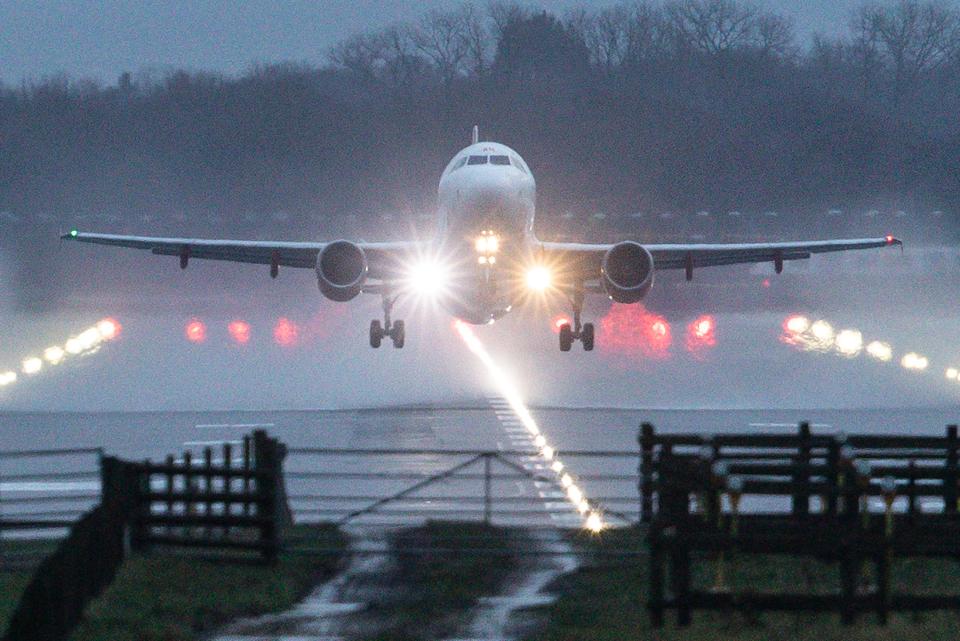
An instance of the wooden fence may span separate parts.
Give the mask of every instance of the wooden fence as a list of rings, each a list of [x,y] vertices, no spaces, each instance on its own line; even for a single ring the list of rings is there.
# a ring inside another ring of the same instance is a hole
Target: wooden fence
[[[148,549],[152,544],[257,552],[268,562],[276,561],[281,527],[289,520],[282,475],[285,447],[259,430],[245,439],[239,465],[234,465],[230,444],[223,445],[222,460],[215,462],[208,447],[199,466],[187,452],[179,461],[169,456],[164,463],[130,462],[111,457],[101,457],[102,502],[72,525],[70,533],[53,554],[39,565],[10,620],[2,641],[61,641],[68,638],[87,604],[109,585],[130,549]]]
[[[131,538],[134,549],[145,549],[152,545],[171,545],[185,547],[257,551],[268,561],[275,560],[279,546],[280,528],[291,521],[285,495],[282,469],[285,447],[261,430],[244,439],[238,461],[230,443],[223,444],[219,460],[215,460],[212,449],[206,448],[201,461],[195,461],[187,451],[179,461],[170,455],[164,463],[123,463],[137,478],[137,484],[130,489],[134,510]]]
[[[679,625],[690,624],[692,609],[745,610],[806,610],[839,612],[844,623],[853,623],[858,612],[874,611],[883,624],[892,610],[960,609],[960,594],[892,594],[889,584],[893,558],[917,556],[954,558],[960,555],[960,519],[958,515],[958,442],[956,425],[948,427],[944,437],[814,435],[804,423],[795,434],[722,434],[711,437],[656,434],[649,424],[641,428],[641,519],[650,524],[650,595],[648,604],[653,624],[663,625],[665,609],[676,609]],[[840,576],[840,594],[736,592],[724,587],[698,591],[692,584],[692,560],[695,553],[709,553],[720,559],[754,553],[805,556],[836,562]],[[865,562],[875,563],[876,584],[865,588],[862,571]],[[741,511],[743,501],[760,499],[759,510]],[[666,594],[667,573],[672,594]]]

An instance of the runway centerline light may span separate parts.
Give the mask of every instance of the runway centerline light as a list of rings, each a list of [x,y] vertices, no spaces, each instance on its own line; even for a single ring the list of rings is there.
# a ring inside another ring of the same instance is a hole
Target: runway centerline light
[[[468,347],[487,369],[493,382],[516,416],[534,439],[540,455],[545,462],[550,463],[550,469],[557,475],[557,479],[569,499],[572,506],[584,519],[583,526],[594,532],[600,532],[605,526],[600,511],[591,508],[589,501],[584,495],[583,489],[577,485],[560,460],[556,459],[556,450],[548,444],[515,386],[506,374],[491,357],[470,326],[458,319],[454,324],[454,328]],[[590,516],[584,516],[589,512]]]

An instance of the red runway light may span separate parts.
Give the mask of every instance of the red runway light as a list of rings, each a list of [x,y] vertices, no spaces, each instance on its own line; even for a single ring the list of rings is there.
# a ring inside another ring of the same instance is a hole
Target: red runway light
[[[246,322],[242,320],[236,320],[228,323],[228,330],[233,340],[242,345],[248,343],[250,339],[250,325]]]
[[[707,315],[703,315],[691,322],[687,327],[685,344],[688,351],[696,353],[706,348],[713,348],[716,344],[716,337],[715,332],[716,322],[713,316]]]
[[[771,282],[769,278],[765,278],[760,285],[764,288],[768,288],[771,286]]]
[[[597,344],[603,350],[632,357],[639,356],[657,359],[668,358],[672,339],[670,323],[663,317],[648,311],[640,304],[620,304],[614,303],[607,314],[600,319],[598,327],[599,333]]]
[[[185,335],[188,341],[195,343],[203,343],[206,339],[206,327],[204,323],[198,319],[192,319],[187,324],[185,328]]]
[[[297,341],[299,332],[297,325],[285,317],[280,317],[277,321],[274,327],[273,333],[275,341],[279,346],[286,347],[293,346]]]

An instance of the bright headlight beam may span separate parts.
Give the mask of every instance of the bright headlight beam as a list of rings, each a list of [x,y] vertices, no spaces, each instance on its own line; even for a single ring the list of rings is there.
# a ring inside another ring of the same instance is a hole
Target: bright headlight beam
[[[535,291],[543,291],[550,287],[552,283],[552,276],[549,269],[543,266],[536,266],[528,269],[526,276],[526,283],[528,288]]]
[[[583,527],[595,533],[602,531],[606,526],[600,510],[591,506],[584,493],[562,463],[556,456],[556,450],[547,444],[547,440],[534,420],[518,390],[507,375],[492,358],[470,326],[462,321],[456,319],[454,328],[470,350],[484,365],[502,397],[506,399],[515,415],[528,432],[532,436],[542,458],[550,465],[572,506],[583,520]]]
[[[407,281],[410,288],[415,294],[430,296],[434,296],[442,292],[447,285],[448,278],[447,269],[438,262],[430,261],[421,261],[411,267],[408,274]]]

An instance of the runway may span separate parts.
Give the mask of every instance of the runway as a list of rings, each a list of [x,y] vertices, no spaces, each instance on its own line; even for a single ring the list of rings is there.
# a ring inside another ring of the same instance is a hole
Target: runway
[[[156,459],[190,450],[197,456],[209,445],[216,452],[224,441],[236,442],[254,429],[264,429],[292,448],[338,448],[391,450],[532,451],[532,443],[501,398],[491,397],[476,407],[421,407],[343,411],[300,411],[78,414],[62,413],[0,413],[5,451],[32,449],[102,447],[105,453],[133,460]],[[798,421],[811,421],[815,432],[943,434],[944,426],[958,419],[953,409],[855,410],[669,410],[533,408],[533,416],[587,496],[606,509],[636,515],[637,432],[641,422],[652,422],[660,432],[708,432],[793,431]],[[337,456],[333,458],[291,454],[286,463],[288,489],[298,520],[328,520],[341,512],[361,508],[371,501],[295,498],[307,496],[318,497],[387,496],[465,460],[465,456],[442,456],[434,452],[427,455]],[[0,505],[6,518],[41,510],[47,513],[90,506],[94,499],[59,505],[51,499],[40,505],[16,499],[73,495],[93,497],[99,489],[96,455],[88,454],[55,459],[0,458]],[[522,478],[495,480],[495,498],[508,500],[495,506],[504,512],[499,522],[577,527],[580,517],[555,484]],[[481,517],[483,504],[482,467],[475,467],[467,478],[434,484],[389,516],[388,522],[419,522],[429,513],[438,518]],[[544,463],[536,457],[506,456],[534,475],[544,474]],[[624,453],[622,458],[565,457],[563,453],[575,450],[604,450]],[[372,472],[398,477],[361,480],[353,476]],[[510,471],[494,464],[494,474]],[[63,476],[53,479],[41,477],[51,472]]]

